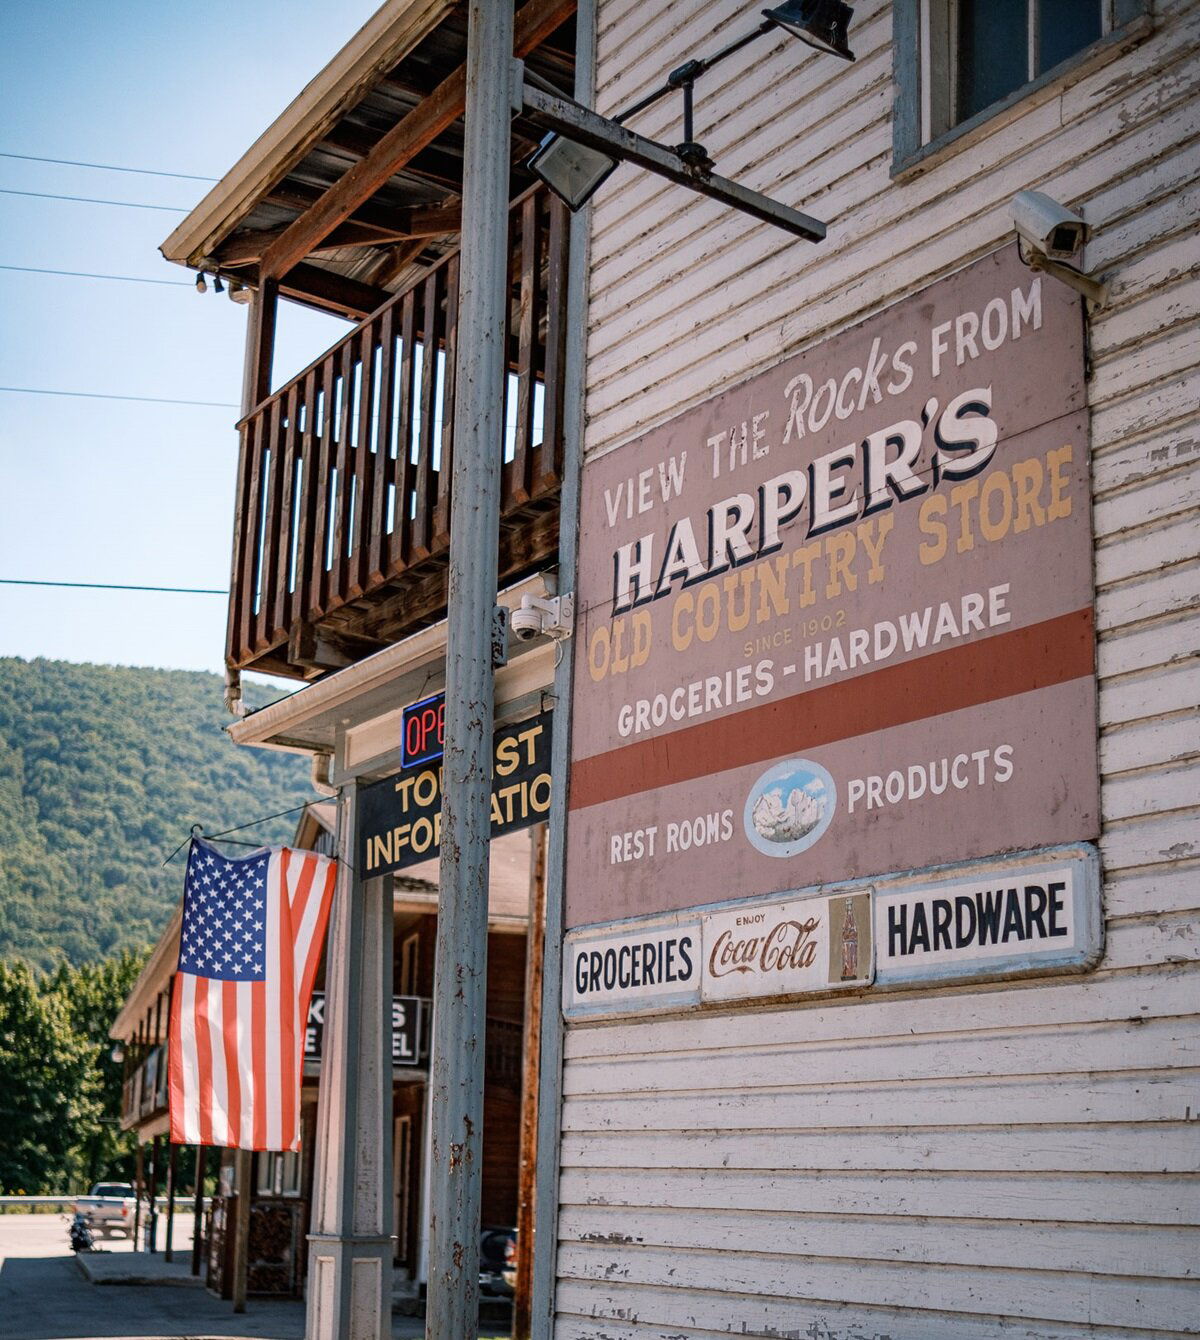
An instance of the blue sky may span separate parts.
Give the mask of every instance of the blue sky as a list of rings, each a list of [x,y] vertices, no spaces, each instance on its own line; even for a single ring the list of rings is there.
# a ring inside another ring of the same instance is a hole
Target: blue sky
[[[0,27],[0,85],[6,92],[0,151],[219,177],[375,9],[374,0],[346,0],[335,6],[302,0],[165,4],[131,0],[41,0],[37,5],[4,5]],[[236,447],[235,410],[0,392],[0,577],[226,588]],[[0,271],[0,386],[237,403],[239,397],[245,309],[210,291]],[[220,597],[0,587],[0,655],[209,670],[223,667],[225,601]],[[188,281],[188,273],[163,261],[156,248],[183,214],[0,195],[0,264]],[[205,183],[0,159],[0,188],[191,208],[210,187]],[[285,303],[275,367],[285,381],[337,338],[344,325]]]

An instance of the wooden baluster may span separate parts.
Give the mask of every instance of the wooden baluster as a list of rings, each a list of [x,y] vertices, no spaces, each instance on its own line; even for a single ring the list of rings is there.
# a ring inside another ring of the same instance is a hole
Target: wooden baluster
[[[348,599],[358,598],[366,588],[368,571],[368,543],[375,479],[374,458],[371,450],[377,420],[375,358],[380,326],[379,318],[374,318],[364,326],[358,336],[359,376],[357,440],[354,451],[353,471],[355,488],[353,513],[346,572],[346,595]]]
[[[282,487],[283,475],[282,456],[284,400],[276,396],[264,408],[264,441],[270,456],[265,465],[263,522],[259,561],[259,599],[255,622],[254,647],[259,653],[269,647],[273,612],[278,577],[279,535],[282,512]]]
[[[520,218],[520,292],[517,319],[517,404],[514,451],[504,492],[506,504],[519,504],[529,500],[532,463],[531,453],[534,406],[534,381],[537,361],[536,350],[540,317],[541,219],[541,201],[537,194],[532,194],[522,203]]]
[[[422,359],[418,425],[418,448],[415,479],[416,506],[411,525],[407,560],[411,563],[431,555],[432,511],[437,481],[433,466],[433,448],[438,340],[438,289],[442,271],[438,268],[427,277],[422,286]]]
[[[240,580],[241,592],[239,635],[242,648],[246,654],[252,649],[254,628],[260,542],[262,466],[266,443],[264,428],[264,414],[260,411],[253,416],[251,436],[252,444],[249,479],[242,522],[247,542],[243,550]]]
[[[392,302],[383,312],[379,329],[380,359],[377,403],[377,420],[374,438],[376,447],[373,465],[374,473],[369,520],[364,548],[364,585],[368,590],[383,583],[387,568],[387,519],[388,485],[392,472],[391,452],[394,439],[396,304]]]
[[[453,467],[453,437],[455,402],[459,260],[456,252],[445,264],[444,332],[444,367],[442,405],[442,422],[439,467],[437,474],[437,492],[433,521],[433,545],[435,552],[448,549]]]
[[[354,375],[358,340],[354,338],[345,340],[340,350],[341,378],[341,397],[336,456],[336,493],[332,521],[332,546],[329,576],[329,604],[339,603],[347,598],[347,557],[349,538],[354,465],[352,452],[355,402],[362,399],[356,392]]]
[[[291,559],[296,528],[296,509],[295,486],[296,464],[300,447],[299,423],[298,418],[301,400],[299,383],[294,382],[288,389],[286,397],[285,424],[275,437],[279,444],[279,472],[281,477],[280,510],[273,594],[269,632],[272,641],[288,635],[289,588],[291,579]]]
[[[543,437],[535,453],[531,492],[536,497],[558,487],[562,464],[564,421],[564,389],[569,233],[569,216],[565,205],[556,197],[547,192],[549,212],[546,296],[547,331],[544,360]]]
[[[414,409],[414,360],[416,313],[416,289],[411,289],[405,294],[402,303],[400,365],[399,410],[396,434],[396,458],[393,464],[394,502],[393,526],[389,546],[389,575],[401,572],[407,566],[408,540],[410,529],[410,496],[414,474],[411,443]]]
[[[240,438],[231,565],[231,585],[228,610],[226,659],[229,663],[240,666],[250,649],[242,638],[242,609],[248,597],[242,577],[246,553],[250,545],[250,484],[254,449],[253,445],[254,423],[252,419],[242,422],[239,431]]]
[[[331,477],[336,429],[337,359],[335,350],[325,360],[320,370],[323,394],[320,432],[315,457],[315,467],[312,485],[316,495],[316,504],[309,556],[310,576],[307,618],[313,621],[322,615],[327,605],[328,579],[326,564],[329,531],[332,525],[330,514]]]
[[[296,509],[297,535],[295,549],[295,569],[292,590],[288,606],[287,626],[289,631],[301,622],[309,606],[312,570],[310,559],[316,521],[317,492],[314,486],[318,450],[317,415],[319,392],[318,372],[314,368],[304,375],[302,396],[304,421],[302,434],[297,438],[301,471],[300,488]]]

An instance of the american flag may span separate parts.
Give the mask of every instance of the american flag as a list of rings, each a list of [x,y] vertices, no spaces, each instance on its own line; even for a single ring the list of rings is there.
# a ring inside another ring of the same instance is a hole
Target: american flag
[[[336,879],[336,862],[328,857],[289,848],[264,849],[232,859],[198,838],[191,844],[186,875],[178,971],[173,992],[169,1045],[170,1137],[173,1142],[261,1150],[297,1150],[300,1138],[299,1106],[304,1027]]]

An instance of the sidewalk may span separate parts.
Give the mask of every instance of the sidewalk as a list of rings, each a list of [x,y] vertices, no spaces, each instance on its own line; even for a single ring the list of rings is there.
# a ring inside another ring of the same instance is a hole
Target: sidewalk
[[[75,1254],[76,1264],[86,1279],[94,1285],[170,1285],[204,1288],[203,1272],[198,1277],[190,1274],[190,1250],[185,1254],[175,1253],[175,1259],[171,1264],[165,1261],[162,1253],[134,1252],[107,1252],[102,1249]]]
[[[126,1251],[109,1252],[99,1249],[75,1254],[75,1263],[85,1279],[95,1286],[165,1286],[204,1289],[204,1276],[193,1277],[190,1272],[190,1250],[184,1253],[176,1251],[174,1261],[168,1264],[161,1253]],[[424,1301],[418,1298],[416,1287],[397,1270],[392,1295],[393,1328],[395,1338],[424,1336]],[[508,1301],[486,1298],[481,1301],[481,1330],[483,1334],[501,1336],[507,1331],[512,1316]],[[290,1303],[296,1308],[304,1306],[292,1300],[271,1300],[273,1304]],[[252,1308],[257,1300],[250,1299]]]

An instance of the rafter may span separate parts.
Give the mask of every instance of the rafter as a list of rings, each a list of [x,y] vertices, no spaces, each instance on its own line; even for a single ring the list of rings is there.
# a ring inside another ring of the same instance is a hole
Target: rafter
[[[261,268],[263,276],[284,277],[400,169],[464,113],[466,83],[465,68],[461,66],[379,140],[370,153],[350,170],[271,244],[262,257]],[[574,12],[575,0],[528,0],[515,18],[514,54],[522,59]]]
[[[343,276],[317,266],[301,263],[293,268],[279,283],[279,294],[326,311],[355,320],[361,320],[375,311],[393,296],[387,290]]]
[[[390,211],[395,223],[391,227],[353,220],[341,224],[318,246],[312,249],[311,256],[341,248],[383,246],[412,239],[442,236],[458,232],[461,227],[461,205],[455,204],[443,207],[414,207]],[[236,234],[220,252],[218,258],[223,266],[236,267],[258,263],[271,245],[284,235],[286,227]]]

